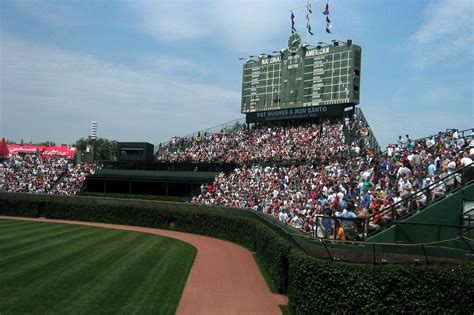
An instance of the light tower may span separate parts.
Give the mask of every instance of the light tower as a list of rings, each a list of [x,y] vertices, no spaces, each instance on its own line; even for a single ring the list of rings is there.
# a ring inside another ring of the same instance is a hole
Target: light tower
[[[91,123],[90,132],[90,139],[92,140],[96,140],[97,138],[97,123],[96,121],[92,121]]]
[[[90,133],[89,137],[90,143],[86,145],[86,152],[90,154],[91,156],[90,160],[91,160],[92,163],[94,160],[94,147],[95,141],[97,138],[97,122],[92,120],[90,128]]]

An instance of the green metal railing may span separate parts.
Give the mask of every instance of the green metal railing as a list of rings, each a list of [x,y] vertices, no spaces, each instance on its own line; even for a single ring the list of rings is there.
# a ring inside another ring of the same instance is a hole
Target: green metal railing
[[[474,182],[474,181],[471,181],[462,185],[462,174],[467,168],[474,167],[471,165],[460,169],[421,190],[414,193],[396,203],[389,206],[382,211],[373,214],[366,218],[366,226],[369,227],[367,233],[367,237],[372,236],[388,228],[394,224],[418,212],[423,210],[431,204],[440,200],[449,194],[454,192],[463,187]],[[436,196],[431,192],[434,192],[444,187],[444,191],[441,196]],[[382,222],[376,227],[370,228],[372,222],[375,222],[377,215],[380,219],[376,222]],[[427,201],[423,205],[418,201],[423,193]]]

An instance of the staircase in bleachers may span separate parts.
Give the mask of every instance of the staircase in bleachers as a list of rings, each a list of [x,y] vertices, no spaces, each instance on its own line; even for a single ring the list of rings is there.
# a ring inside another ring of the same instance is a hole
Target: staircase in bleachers
[[[351,110],[345,112],[345,119],[349,119],[349,121],[344,123],[344,129],[343,129],[346,140],[346,143],[350,145],[351,143],[356,142],[358,146],[362,149],[370,149],[380,153],[380,147],[371,127],[370,126],[365,117],[362,110],[359,108],[355,108],[355,113]],[[354,122],[355,118],[358,121]]]
[[[382,211],[367,217],[365,225],[367,227],[366,240],[377,242],[392,241],[406,241],[415,240],[418,236],[412,234],[418,228],[419,232],[428,229],[438,229],[438,236],[439,240],[446,239],[442,235],[444,231],[450,230],[456,232],[452,235],[470,235],[474,226],[474,208],[464,209],[466,202],[472,206],[474,203],[474,178],[472,178],[472,171],[474,166],[472,165],[464,167],[417,192],[388,207]],[[420,199],[422,193],[426,198],[426,203],[421,205],[415,201]],[[409,234],[406,228],[402,234],[401,229],[405,225],[414,225]],[[442,195],[437,196],[436,191],[444,191]]]

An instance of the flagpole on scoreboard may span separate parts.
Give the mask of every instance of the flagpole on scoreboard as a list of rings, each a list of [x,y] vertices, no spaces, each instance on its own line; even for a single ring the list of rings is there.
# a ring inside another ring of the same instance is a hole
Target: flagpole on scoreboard
[[[315,0],[311,2],[312,1],[308,0],[307,3],[307,4],[290,9],[290,12],[293,13],[294,11],[302,8],[306,8],[308,11],[308,7],[312,4],[318,3],[322,1],[320,0]],[[306,43],[309,44],[309,34],[308,23],[311,22],[307,19],[309,19],[309,13],[307,10],[307,14],[306,17],[307,17],[306,21],[307,25],[306,30]]]
[[[290,9],[290,13],[291,12],[298,9],[305,8],[307,7],[307,4],[300,6]],[[321,2],[321,0],[316,0],[312,2],[308,2],[311,4],[313,4]]]
[[[310,23],[310,19],[309,15],[308,8],[310,4],[310,0],[308,0],[307,3],[307,19],[306,36],[306,44],[309,44],[309,34],[308,23]]]

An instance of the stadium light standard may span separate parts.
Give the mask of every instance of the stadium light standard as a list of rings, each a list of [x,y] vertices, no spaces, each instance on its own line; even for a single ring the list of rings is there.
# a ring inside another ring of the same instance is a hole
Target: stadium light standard
[[[252,56],[244,57],[239,57],[238,60],[245,60],[245,62],[253,61],[257,61],[252,58],[257,58],[257,56],[250,55]]]
[[[315,48],[319,47],[317,46],[312,45],[310,44],[306,43],[302,45],[303,49]]]
[[[283,55],[284,54],[284,50],[279,50],[281,51],[273,51],[270,53],[261,53],[259,54],[259,58],[264,58],[264,57],[268,58],[275,57],[279,55]]]
[[[340,43],[350,46],[348,45],[352,45],[352,40],[350,39],[349,38],[346,42],[341,40],[336,39],[332,39],[334,40],[331,40],[334,45],[334,46],[338,46]]]

